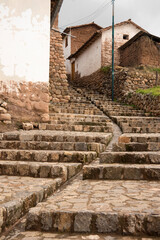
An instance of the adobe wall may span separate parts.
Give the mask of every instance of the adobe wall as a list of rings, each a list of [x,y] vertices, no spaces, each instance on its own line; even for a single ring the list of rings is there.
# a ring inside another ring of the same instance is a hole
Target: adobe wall
[[[148,37],[146,36],[142,36],[142,37],[138,39],[130,45],[124,49],[120,50],[120,65],[122,66],[131,67],[135,67],[139,65],[145,65],[157,67],[160,67],[160,44],[159,44],[153,41]]]
[[[76,36],[76,38],[71,38],[71,54],[75,53],[92,35],[97,31],[97,27],[93,25],[89,25],[91,26],[86,26],[79,28],[75,28],[71,29],[71,35]]]

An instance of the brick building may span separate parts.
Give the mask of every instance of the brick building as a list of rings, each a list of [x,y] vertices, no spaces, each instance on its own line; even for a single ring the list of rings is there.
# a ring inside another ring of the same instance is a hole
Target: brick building
[[[112,26],[96,31],[90,38],[90,39],[83,44],[75,53],[71,54],[68,58],[70,60],[71,64],[75,66],[75,69],[72,68],[72,74],[74,77],[74,71],[80,77],[87,76],[91,74],[99,69],[103,66],[107,66],[111,65],[112,57]],[[119,66],[120,62],[119,47],[123,45],[134,36],[139,32],[143,30],[144,31],[141,27],[136,24],[129,19],[129,20],[116,24],[115,25],[115,64]]]
[[[119,48],[120,50],[120,65],[122,66],[131,67],[135,67],[141,65],[145,65],[149,66],[160,67],[160,38],[152,35],[148,33],[142,31],[137,34],[125,44]]]
[[[96,31],[101,29],[102,27],[99,26],[93,22],[91,23],[77,26],[67,27],[62,34],[63,41],[63,45],[64,55],[66,60],[66,64],[67,74],[70,75],[73,67],[74,68],[75,67],[73,63],[72,65],[69,60],[67,60],[68,57],[72,54],[73,54],[87,41]]]

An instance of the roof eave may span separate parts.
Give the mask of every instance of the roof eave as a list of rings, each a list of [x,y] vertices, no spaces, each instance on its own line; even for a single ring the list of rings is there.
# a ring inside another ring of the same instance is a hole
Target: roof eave
[[[51,23],[50,28],[52,29],[53,24],[58,13],[59,13],[61,6],[63,2],[63,0],[59,0],[58,2],[57,0],[57,5],[56,5],[54,10],[51,14]]]

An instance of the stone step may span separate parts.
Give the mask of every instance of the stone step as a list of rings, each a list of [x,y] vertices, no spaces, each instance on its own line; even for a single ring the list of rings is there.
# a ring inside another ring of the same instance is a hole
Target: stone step
[[[66,124],[54,124],[42,123],[40,124],[39,125],[39,129],[42,130],[50,130],[71,131],[76,131],[81,132],[79,131],[88,132],[104,132],[108,133],[113,131],[112,128],[111,124],[108,126],[98,126],[86,125],[82,125],[74,124],[76,125]]]
[[[84,166],[83,169],[83,179],[102,180],[142,180],[155,181],[159,181],[160,179],[160,165],[154,164],[155,165],[147,164],[127,164],[93,164],[95,165]]]
[[[52,179],[40,178],[42,179],[36,178],[27,177],[11,176],[0,176],[0,212],[0,233],[10,226],[14,224],[23,216],[28,212],[29,208],[36,206],[36,204],[40,202],[45,200],[48,196],[52,195],[62,184],[63,182],[61,178]]]
[[[49,232],[71,232],[92,234],[101,233],[138,236],[141,236],[145,234],[149,236],[160,236],[160,210],[159,199],[160,193],[159,182],[137,181],[106,181],[76,180],[62,191],[47,199],[47,201],[39,204],[34,208],[30,209],[28,216],[27,214],[26,230]]]
[[[12,240],[33,240],[31,239],[40,240],[57,240],[61,239],[66,240],[159,240],[159,238],[149,237],[150,238],[142,237],[124,236],[118,235],[100,234],[86,234],[80,233],[82,234],[76,233],[72,234],[62,233],[49,233],[34,231],[23,231],[18,234],[15,234],[15,238],[13,235]],[[7,240],[7,239],[3,238],[3,236],[1,240]]]
[[[96,115],[80,114],[69,114],[65,113],[67,114],[60,113],[58,114],[50,113],[50,118],[51,122],[53,120],[66,120],[71,121],[69,120],[79,121],[94,122],[98,122],[111,121],[107,116],[103,115]]]
[[[129,133],[127,134],[122,134],[119,138],[118,142],[121,143],[129,143],[133,142],[142,143],[159,143],[160,141],[160,134],[158,133],[153,133],[147,134],[139,133],[141,134],[137,133],[133,134],[134,133]]]
[[[95,126],[111,126],[113,125],[110,119],[103,120],[103,119],[100,121],[86,121],[86,119],[81,118],[77,119],[67,118],[62,118],[64,119],[54,120],[53,120],[48,123],[53,124],[67,124],[74,125]]]
[[[141,113],[134,111],[129,111],[131,112],[127,111],[119,111],[117,108],[117,111],[109,111],[105,110],[107,111],[104,110],[105,113],[112,116],[142,116],[142,113]]]
[[[112,134],[110,133],[105,133],[91,132],[93,133],[87,132],[77,132],[65,131],[67,132],[61,131],[43,131],[37,130],[39,131],[34,130],[32,131],[21,131],[9,132],[2,134],[0,134],[0,140],[11,141],[30,141],[49,142],[85,142],[90,143],[94,142],[97,143],[108,144],[108,143],[112,137]]]
[[[89,163],[97,157],[97,153],[95,152],[75,151],[53,151],[47,150],[49,151],[43,150],[19,150],[3,149],[5,150],[0,149],[0,159],[8,161],[23,161],[30,162],[28,161],[35,162],[71,162],[87,164]]]
[[[128,124],[122,123],[121,122],[120,126],[124,134],[125,133],[160,133],[160,126],[156,125],[158,126],[155,126],[151,124],[149,125],[151,126],[146,126],[142,124],[142,126],[140,127],[132,127],[131,125],[131,128]]]
[[[53,107],[70,107],[68,108],[75,107],[86,107],[90,108],[88,107],[95,108],[95,106],[89,101],[85,101],[87,102],[75,102],[61,103],[50,103],[50,107],[52,108]]]
[[[101,115],[104,113],[99,110],[95,109],[91,109],[91,110],[87,108],[85,109],[81,108],[83,109],[69,109],[63,108],[65,109],[56,108],[58,109],[51,109],[50,112],[53,113],[66,113],[81,114],[96,115]]]
[[[56,150],[75,151],[96,151],[97,153],[104,152],[106,148],[106,145],[104,144],[92,142],[93,143],[77,142],[58,142],[32,141],[0,141],[0,149],[10,149],[29,150]]]
[[[105,152],[100,154],[100,163],[116,163],[133,164],[159,164],[160,162],[160,151],[156,152]]]
[[[119,152],[123,151],[127,152],[128,151],[132,151],[130,152],[136,151],[134,152],[139,151],[137,152],[143,151],[141,152],[146,151],[159,151],[160,149],[160,142],[151,142],[141,143],[135,142],[131,142],[129,143],[123,143],[115,144],[113,148],[113,151],[121,151]]]
[[[79,173],[82,167],[82,164],[70,163],[71,164],[63,163],[48,163],[36,162],[8,161],[1,161],[0,159],[0,175],[17,176],[23,176],[37,178],[50,178],[54,179],[57,178],[61,178],[63,182],[65,182],[78,173]]]

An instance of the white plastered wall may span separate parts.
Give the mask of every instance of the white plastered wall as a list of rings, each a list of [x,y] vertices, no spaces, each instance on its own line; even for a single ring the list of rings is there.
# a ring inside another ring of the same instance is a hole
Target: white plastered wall
[[[80,76],[80,77],[87,76],[91,74],[99,69],[100,69],[101,65],[101,37],[99,37],[96,41],[91,44],[83,53],[76,58],[75,63],[75,72],[81,75]]]
[[[116,26],[115,29],[115,64],[119,65],[119,57],[118,48],[124,44],[134,36],[140,31],[140,29],[130,23],[119,26]],[[110,65],[112,60],[112,28],[108,30],[104,30],[102,33],[102,57],[105,62],[105,64],[103,62],[102,65],[109,65]],[[129,39],[128,40],[124,40],[123,37],[124,34],[129,35]]]
[[[0,81],[6,82],[9,81],[20,82],[24,81],[29,82],[49,82],[49,67],[50,45],[50,0],[0,0]]]
[[[70,34],[71,36],[71,31],[67,34],[69,35],[66,35],[63,39],[63,47],[65,62],[67,74],[71,74],[71,65],[70,60],[67,60],[67,59],[71,54],[71,38]],[[68,38],[68,45],[67,47],[65,46],[66,38]]]

